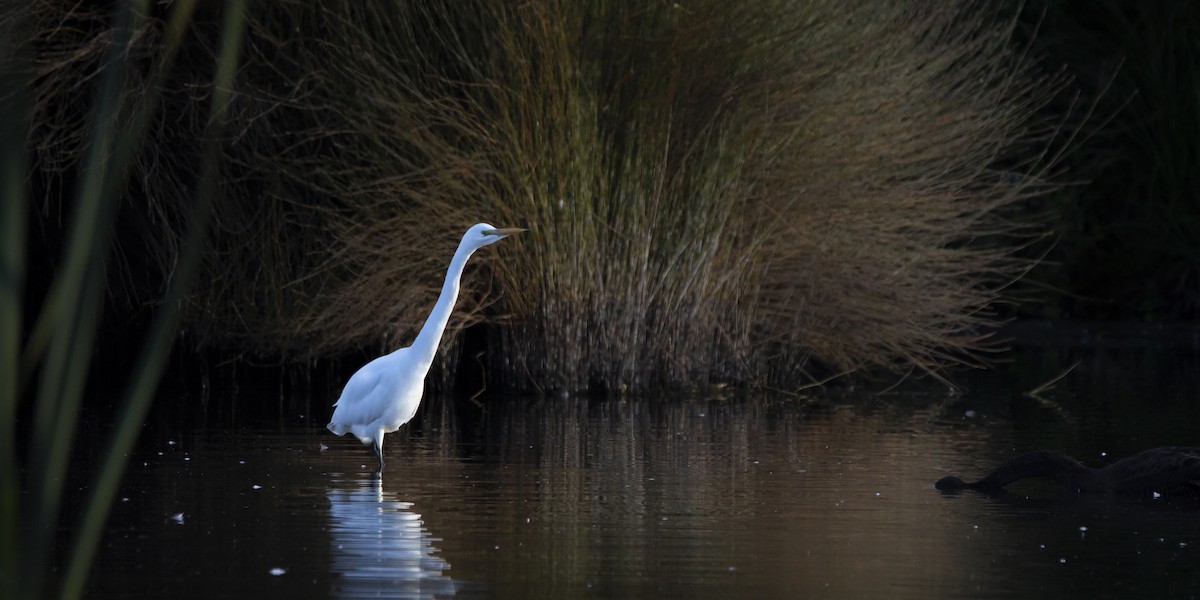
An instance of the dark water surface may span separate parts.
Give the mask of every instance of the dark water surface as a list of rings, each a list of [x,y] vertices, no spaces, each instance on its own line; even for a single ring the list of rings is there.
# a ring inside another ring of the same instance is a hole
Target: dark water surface
[[[491,399],[484,407],[435,399],[427,402],[413,426],[387,437],[387,469],[376,479],[369,448],[323,430],[332,399],[260,399],[244,391],[235,400],[162,398],[120,492],[90,582],[88,597],[505,598],[660,598],[1194,597],[1200,593],[1200,509],[1186,504],[1073,497],[1047,484],[1018,487],[1012,496],[942,495],[931,484],[945,473],[976,477],[1014,453],[1043,448],[1063,450],[1094,466],[1153,445],[1200,445],[1200,355],[1193,346],[1025,347],[1006,368],[963,376],[956,392],[939,383],[915,382],[886,393],[851,393],[811,397],[679,398],[660,400]],[[239,418],[228,405],[234,402],[278,402],[285,413],[268,422]],[[1078,361],[1079,366],[1039,399],[1022,395]]]

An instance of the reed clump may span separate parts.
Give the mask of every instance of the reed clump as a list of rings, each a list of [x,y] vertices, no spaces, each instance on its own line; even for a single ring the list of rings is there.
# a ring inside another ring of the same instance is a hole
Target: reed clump
[[[1003,208],[1045,190],[1051,127],[1036,112],[1058,83],[1029,78],[1008,26],[984,5],[847,2],[663,3],[543,2],[295,3],[251,4],[206,256],[183,312],[193,343],[293,361],[406,344],[423,322],[459,234],[476,220],[533,227],[533,233],[486,256],[469,275],[452,331],[477,322],[490,323],[488,371],[491,382],[522,389],[627,390],[733,382],[755,385],[794,385],[865,367],[933,369],[977,356],[987,307],[1026,266],[1011,250],[1037,231],[1002,218]],[[111,286],[131,307],[142,303],[171,278],[186,206],[191,132],[203,124],[199,65],[213,50],[199,41],[187,49],[163,94],[164,118],[153,125],[120,220],[138,242],[124,243],[126,283]],[[60,73],[52,69],[42,87],[61,103]],[[68,56],[60,72],[70,74],[87,56]]]
[[[502,271],[514,283],[504,286],[508,312],[524,316],[506,330],[508,378],[573,389],[594,384],[640,388],[657,381],[695,385],[731,380],[785,386],[820,377],[813,364],[838,373],[873,366],[932,369],[948,361],[969,360],[985,345],[980,333],[986,309],[1026,264],[1012,257],[1013,240],[1036,235],[1032,228],[1001,218],[1001,208],[1045,190],[1048,161],[1043,153],[1052,133],[1035,113],[1057,83],[1024,79],[1005,24],[974,7],[947,8],[869,3],[757,3],[750,7],[702,3],[650,6],[633,15],[616,7],[530,6],[515,17],[525,33],[505,42],[499,80],[516,93],[499,101],[505,112],[507,172],[525,173],[504,196],[515,215],[527,215],[542,233],[522,245]]]

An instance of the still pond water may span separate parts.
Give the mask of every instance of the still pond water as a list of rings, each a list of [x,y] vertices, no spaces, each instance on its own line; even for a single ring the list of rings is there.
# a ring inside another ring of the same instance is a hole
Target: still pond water
[[[336,389],[300,400],[269,398],[285,412],[266,421],[237,414],[235,402],[264,402],[244,389],[235,400],[165,397],[147,426],[114,509],[89,584],[89,598],[435,598],[668,598],[1189,597],[1200,595],[1200,511],[1192,504],[1071,497],[1048,484],[1017,487],[1009,497],[939,494],[931,484],[945,473],[976,477],[1015,453],[1044,448],[1063,450],[1094,466],[1154,445],[1200,445],[1200,355],[1194,343],[1144,346],[1140,343],[1018,348],[1012,363],[993,372],[961,374],[956,392],[937,382],[907,382],[892,391],[824,393],[806,397],[685,397],[662,400],[489,399],[483,406],[432,398],[412,425],[387,437],[387,467],[377,479],[369,448],[323,430]],[[1079,361],[1078,366],[1038,399],[1023,395]]]

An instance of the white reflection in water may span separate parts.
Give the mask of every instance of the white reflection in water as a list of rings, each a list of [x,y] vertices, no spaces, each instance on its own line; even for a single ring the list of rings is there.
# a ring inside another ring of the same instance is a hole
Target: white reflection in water
[[[381,478],[376,477],[369,480],[344,480],[335,482],[328,492],[330,504],[332,570],[339,576],[332,593],[339,598],[433,598],[454,596],[456,589],[455,583],[444,574],[451,566],[436,554],[435,539],[424,526],[420,514],[413,511],[413,504],[398,500],[395,495],[384,491]]]

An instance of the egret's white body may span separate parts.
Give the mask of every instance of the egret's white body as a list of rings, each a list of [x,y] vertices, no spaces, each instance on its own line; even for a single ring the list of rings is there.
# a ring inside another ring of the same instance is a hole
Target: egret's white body
[[[372,444],[379,461],[379,469],[383,467],[382,450],[384,434],[393,432],[413,418],[420,404],[425,377],[435,357],[437,348],[458,296],[461,275],[468,259],[478,249],[524,229],[498,229],[483,222],[473,226],[466,232],[452,259],[438,300],[413,344],[372,360],[352,375],[334,405],[335,409],[327,428],[336,435],[351,433],[364,444]]]

